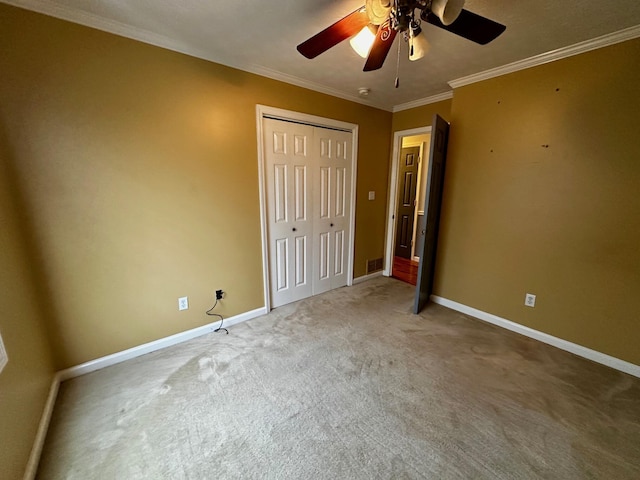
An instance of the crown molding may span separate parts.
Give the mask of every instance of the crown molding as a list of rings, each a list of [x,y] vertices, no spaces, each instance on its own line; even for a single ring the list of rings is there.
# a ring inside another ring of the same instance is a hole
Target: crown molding
[[[219,64],[278,81],[305,88],[321,93],[386,111],[392,111],[388,105],[377,104],[371,101],[355,95],[350,95],[323,85],[252,64],[243,64],[226,57],[212,55],[193,46],[176,40],[163,35],[88,13],[78,9],[56,4],[46,0],[0,0],[0,2],[85,26],[173,51]]]
[[[0,0],[0,2],[17,7],[103,31],[165,48],[192,56],[201,57],[205,52],[197,51],[185,43],[177,41],[166,36],[138,28],[134,28],[126,24],[113,20],[108,19],[74,8],[53,3],[46,0]]]
[[[424,98],[408,102],[394,106],[392,110],[393,113],[435,103],[453,98],[453,91],[449,91],[438,94]]]
[[[233,67],[247,72],[297,86],[315,91],[321,93],[340,98],[353,102],[379,109],[387,111],[393,111],[386,105],[373,103],[356,95],[350,95],[323,85],[269,69],[268,68],[254,65],[247,65],[243,66],[235,66]]]
[[[0,0],[3,3],[43,14],[117,35],[247,72],[335,97],[386,111],[397,112],[430,104],[453,98],[453,91],[442,93],[391,107],[339,91],[323,85],[253,64],[242,64],[230,58],[213,55],[190,45],[162,35],[112,20],[107,19],[73,8],[56,4],[46,0]],[[640,24],[623,30],[555,50],[489,70],[447,82],[452,89],[533,67],[636,38],[640,37]]]
[[[449,84],[453,89],[533,67],[552,62],[597,49],[640,37],[640,25],[638,25],[569,46],[554,50],[538,55],[502,66],[450,81]]]

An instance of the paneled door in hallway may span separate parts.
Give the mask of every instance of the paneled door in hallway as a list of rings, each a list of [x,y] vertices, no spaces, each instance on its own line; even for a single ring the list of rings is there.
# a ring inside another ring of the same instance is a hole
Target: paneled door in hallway
[[[276,307],[342,286],[347,285],[347,269],[350,228],[349,216],[351,197],[352,154],[351,133],[343,131],[266,118],[263,122],[265,165],[270,294],[272,307]]]
[[[407,259],[411,259],[412,255],[412,248],[415,212],[419,162],[420,158],[420,147],[404,147],[401,151],[401,155],[398,176],[399,180],[396,221],[396,235],[394,255],[400,257]]]

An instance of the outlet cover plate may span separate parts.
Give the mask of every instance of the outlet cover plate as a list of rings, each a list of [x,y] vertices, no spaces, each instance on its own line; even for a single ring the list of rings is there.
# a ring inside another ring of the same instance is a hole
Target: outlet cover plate
[[[524,301],[525,306],[532,307],[532,308],[535,307],[536,297],[536,295],[527,293],[525,296],[525,303]]]
[[[8,356],[6,352],[1,335],[0,336],[0,373],[1,373],[8,361]]]
[[[179,311],[186,310],[189,308],[188,301],[188,297],[184,296],[186,297],[180,297],[178,300],[178,307]]]

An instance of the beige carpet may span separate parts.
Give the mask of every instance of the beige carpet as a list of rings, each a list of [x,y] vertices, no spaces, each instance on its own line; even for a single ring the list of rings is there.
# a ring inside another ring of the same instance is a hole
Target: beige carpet
[[[241,478],[318,479],[424,478],[439,479],[640,479],[640,380],[436,305],[417,316],[411,314],[413,287],[398,281],[382,277],[349,288],[345,288],[274,310],[270,315],[232,327],[229,335],[213,334],[63,383],[39,470],[39,479],[229,479]]]

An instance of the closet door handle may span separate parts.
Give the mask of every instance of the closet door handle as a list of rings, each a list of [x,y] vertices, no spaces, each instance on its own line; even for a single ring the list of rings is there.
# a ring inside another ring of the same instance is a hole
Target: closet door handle
[[[332,227],[335,225],[332,223],[329,225]]]
[[[293,229],[292,227],[292,231],[294,232],[298,230],[294,227]]]

